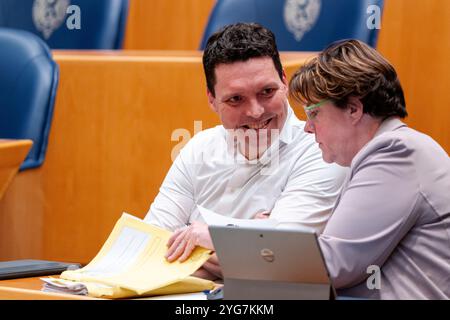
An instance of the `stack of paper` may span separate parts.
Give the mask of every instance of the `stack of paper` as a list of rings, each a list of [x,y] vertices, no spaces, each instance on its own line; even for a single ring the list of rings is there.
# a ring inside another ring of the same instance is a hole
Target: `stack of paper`
[[[88,295],[88,291],[86,286],[82,283],[65,280],[61,279],[53,278],[41,278],[41,280],[45,282],[42,291],[49,292],[63,293],[81,295]]]
[[[198,247],[194,251],[189,259],[182,263],[177,261],[169,263],[164,256],[168,249],[166,244],[170,236],[171,232],[149,224],[135,217],[124,213],[117,223],[108,239],[96,257],[84,268],[72,271],[66,271],[61,274],[60,279],[52,278],[46,278],[42,279],[45,283],[43,290],[79,294],[87,294],[93,297],[118,298],[194,292],[213,289],[213,282],[189,276],[199,268],[210,256],[210,250]]]

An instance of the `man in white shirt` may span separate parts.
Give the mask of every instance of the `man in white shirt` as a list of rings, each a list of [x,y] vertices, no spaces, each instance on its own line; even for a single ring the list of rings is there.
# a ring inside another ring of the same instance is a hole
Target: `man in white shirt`
[[[224,216],[246,219],[269,217],[276,220],[279,227],[310,227],[321,233],[328,219],[346,172],[341,166],[327,164],[322,160],[321,152],[313,138],[304,132],[305,123],[297,118],[287,102],[288,90],[286,77],[282,68],[273,33],[258,24],[239,23],[224,28],[210,37],[205,48],[203,62],[208,88],[207,93],[210,106],[220,117],[222,125],[198,133],[186,145],[175,160],[146,216],[145,220],[161,227],[175,231],[168,244],[169,248],[166,258],[170,261],[187,259],[195,246],[213,247],[207,226],[202,219],[196,206],[202,206]],[[214,254],[195,275],[212,279],[222,276],[217,258]]]

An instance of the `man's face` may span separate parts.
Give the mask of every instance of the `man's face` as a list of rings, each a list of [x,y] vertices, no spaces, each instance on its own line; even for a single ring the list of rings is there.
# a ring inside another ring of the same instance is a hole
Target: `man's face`
[[[215,87],[215,97],[208,90],[208,99],[213,110],[218,114],[225,129],[239,130],[245,133],[249,130],[253,130],[260,146],[263,141],[268,147],[271,143],[270,130],[281,130],[287,117],[287,85],[286,78],[283,72],[283,79],[280,78],[270,57],[251,58],[244,62],[239,61],[229,64],[220,64],[216,66],[215,71],[216,82]]]

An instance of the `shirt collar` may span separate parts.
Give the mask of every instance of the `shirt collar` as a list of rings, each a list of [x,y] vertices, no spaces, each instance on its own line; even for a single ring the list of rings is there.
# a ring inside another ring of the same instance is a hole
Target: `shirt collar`
[[[383,121],[377,130],[374,136],[375,137],[387,132],[393,131],[401,127],[407,126],[406,124],[401,121],[398,117],[389,117]]]
[[[289,104],[289,102],[287,102],[287,114],[286,119],[279,136],[280,141],[286,144],[289,144],[293,139],[293,127],[294,123],[297,119],[294,112]]]
[[[284,144],[285,145],[291,143],[293,139],[293,126],[296,120],[298,121],[293,111],[288,102],[286,102],[287,112],[285,122],[282,128],[277,141],[273,141],[269,148],[263,153],[259,159],[259,162],[265,165],[271,162],[274,157],[279,156],[279,152],[280,147]]]
[[[386,119],[381,123],[372,139],[366,143],[366,145],[361,148],[353,158],[351,162],[350,167],[354,167],[355,159],[359,158],[359,156],[362,152],[367,146],[373,138],[377,137],[385,133],[390,132],[402,127],[406,127],[407,125],[401,121],[398,117],[393,116]]]

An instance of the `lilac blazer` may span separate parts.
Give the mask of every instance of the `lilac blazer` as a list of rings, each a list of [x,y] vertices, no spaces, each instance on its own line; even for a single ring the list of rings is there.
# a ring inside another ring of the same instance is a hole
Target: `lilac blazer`
[[[361,149],[352,161],[349,174],[343,186],[331,216],[319,240],[331,278],[340,295],[380,299],[450,299],[450,160],[446,152],[431,138],[408,127],[397,118],[389,118],[382,123],[374,138]],[[377,267],[381,271],[376,273]]]

